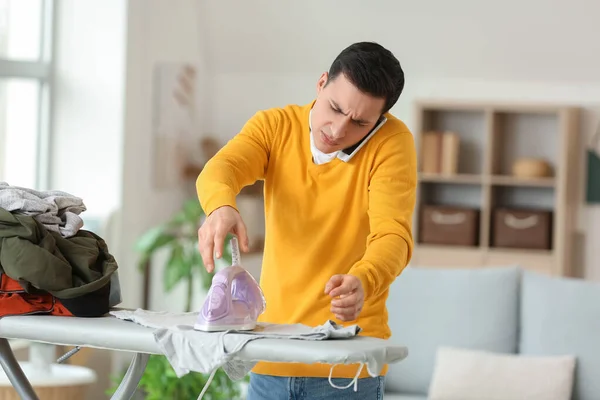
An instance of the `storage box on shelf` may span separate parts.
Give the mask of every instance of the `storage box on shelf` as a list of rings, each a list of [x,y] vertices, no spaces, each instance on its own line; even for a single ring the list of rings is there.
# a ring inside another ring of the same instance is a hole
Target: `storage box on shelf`
[[[577,162],[578,111],[576,107],[556,105],[471,103],[432,101],[421,101],[416,104],[416,134],[419,154],[419,186],[414,225],[416,244],[413,260],[415,266],[469,265],[473,267],[517,263],[521,266],[554,275],[574,276],[571,250],[574,228],[575,197],[573,188]]]
[[[504,208],[496,208],[494,212],[492,242],[492,246],[496,248],[516,248],[546,250],[551,250],[552,246],[552,212],[550,211]]]
[[[432,244],[468,246],[477,246],[479,242],[479,210],[461,207],[443,206],[424,204],[421,211],[420,232],[420,242],[426,244]]]

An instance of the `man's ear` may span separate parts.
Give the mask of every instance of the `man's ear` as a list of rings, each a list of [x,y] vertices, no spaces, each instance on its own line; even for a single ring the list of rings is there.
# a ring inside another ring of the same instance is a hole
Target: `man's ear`
[[[317,83],[317,94],[319,94],[323,89],[326,85],[328,80],[328,72],[324,72],[320,77]]]

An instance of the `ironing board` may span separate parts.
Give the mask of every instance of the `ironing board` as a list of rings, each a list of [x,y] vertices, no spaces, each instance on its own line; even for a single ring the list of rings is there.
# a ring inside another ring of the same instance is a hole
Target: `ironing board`
[[[126,374],[111,399],[118,400],[131,399],[139,383],[151,354],[162,354],[155,342],[152,329],[108,315],[100,318],[86,318],[51,316],[42,315],[14,316],[0,318],[0,363],[14,388],[23,400],[39,400],[15,358],[7,339],[21,339],[58,345],[75,346],[129,352],[134,355]],[[250,342],[238,353],[237,358],[255,361],[317,363],[333,360],[337,363],[353,364],[363,362],[368,355],[385,353],[385,360],[387,364],[399,362],[408,356],[408,351],[406,347],[391,344],[388,340],[357,336],[347,339],[314,341],[279,339],[258,339]]]

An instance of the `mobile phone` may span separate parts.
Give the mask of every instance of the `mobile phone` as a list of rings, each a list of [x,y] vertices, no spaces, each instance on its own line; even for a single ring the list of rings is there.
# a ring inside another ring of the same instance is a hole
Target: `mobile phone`
[[[387,120],[386,116],[381,116],[380,118],[374,127],[364,138],[354,145],[345,149],[341,150],[339,154],[338,153],[338,158],[345,162],[351,159],[367,142],[384,124]]]

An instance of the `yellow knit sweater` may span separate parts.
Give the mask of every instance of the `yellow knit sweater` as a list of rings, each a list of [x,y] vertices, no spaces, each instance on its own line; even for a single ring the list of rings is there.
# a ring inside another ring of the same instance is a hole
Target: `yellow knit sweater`
[[[257,112],[245,125],[242,130],[209,161],[198,178],[196,186],[201,205],[207,214],[224,205],[236,207],[236,197],[242,187],[264,179],[266,237],[260,283],[266,298],[266,310],[259,320],[274,323],[301,323],[316,327],[330,319],[342,324],[358,324],[362,329],[361,335],[385,338],[390,336],[386,303],[389,285],[402,271],[410,259],[413,247],[411,228],[416,186],[416,153],[412,134],[404,123],[388,113],[387,122],[348,163],[337,159],[322,165],[313,164],[310,145],[309,113],[313,103],[302,106],[294,105]],[[337,320],[330,310],[331,298],[324,293],[325,284],[334,274],[353,274],[361,280],[365,293],[364,307],[357,321],[345,322]],[[278,364],[261,362],[255,366],[253,372],[282,376],[329,377],[331,365]],[[334,368],[332,376],[354,378],[358,365],[339,365]],[[360,377],[368,376],[365,367]]]

